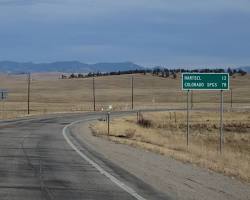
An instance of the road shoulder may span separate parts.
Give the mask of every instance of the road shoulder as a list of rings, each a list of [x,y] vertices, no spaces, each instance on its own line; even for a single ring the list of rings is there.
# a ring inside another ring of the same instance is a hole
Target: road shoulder
[[[90,148],[102,154],[106,158],[115,164],[121,167],[143,181],[149,184],[158,190],[177,199],[250,199],[250,185],[220,174],[188,164],[183,163],[172,159],[166,156],[162,156],[151,152],[125,145],[115,143],[92,135],[88,123],[82,123],[80,124],[76,124],[72,129],[75,138],[80,141],[84,141]]]

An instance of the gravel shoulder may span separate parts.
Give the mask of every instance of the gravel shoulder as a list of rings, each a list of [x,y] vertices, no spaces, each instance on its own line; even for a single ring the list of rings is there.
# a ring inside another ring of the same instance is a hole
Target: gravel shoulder
[[[241,182],[233,178],[222,175],[193,165],[180,162],[166,156],[159,155],[155,153],[140,149],[134,147],[116,143],[103,138],[93,136],[89,128],[89,123],[80,123],[71,128],[76,139],[83,141],[92,149],[100,154],[115,164],[134,175],[138,178],[154,187],[156,189],[176,199],[197,199],[212,200],[216,199],[220,200],[229,199],[235,200],[239,199],[246,200],[250,199],[250,184]]]

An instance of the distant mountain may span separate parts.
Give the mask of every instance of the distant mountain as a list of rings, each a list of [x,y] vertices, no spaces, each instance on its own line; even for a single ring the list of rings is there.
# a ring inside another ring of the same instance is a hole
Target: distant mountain
[[[237,69],[243,69],[241,70],[248,72],[246,73],[250,73],[250,66],[242,66],[244,67],[240,67]]]
[[[105,72],[118,71],[134,70],[137,69],[144,69],[144,67],[138,65],[131,62],[124,62],[122,63],[100,63],[94,64],[92,65],[94,69],[96,69],[98,71],[102,71],[104,70]]]
[[[22,62],[24,63],[19,62],[5,61],[0,61],[0,72],[9,73],[23,73],[30,72],[34,73],[35,72],[54,72],[75,73],[100,72],[122,71],[128,70],[143,69],[145,68],[141,66],[131,62],[111,63],[103,63],[89,64],[83,63],[76,61],[54,62],[52,63],[38,63],[38,64],[30,62]]]

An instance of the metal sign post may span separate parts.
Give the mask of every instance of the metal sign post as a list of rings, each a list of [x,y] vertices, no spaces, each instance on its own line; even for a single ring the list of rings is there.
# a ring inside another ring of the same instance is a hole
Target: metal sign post
[[[223,126],[223,91],[225,90],[229,90],[229,74],[227,73],[183,73],[182,76],[182,90],[186,90],[187,92],[187,147],[189,144],[189,91],[198,90],[220,90],[221,94],[220,111],[220,141],[219,143],[220,153],[222,153],[224,141]],[[231,91],[231,109],[232,107],[232,89]],[[192,102],[190,103],[193,103],[193,99]]]
[[[221,90],[221,96],[220,101],[221,99],[220,106],[220,153],[222,153],[223,146],[224,142],[223,125],[223,90]]]
[[[189,90],[187,90],[187,127],[186,140],[187,144],[186,142],[188,148],[189,142]]]
[[[191,111],[193,108],[193,90],[191,90]]]

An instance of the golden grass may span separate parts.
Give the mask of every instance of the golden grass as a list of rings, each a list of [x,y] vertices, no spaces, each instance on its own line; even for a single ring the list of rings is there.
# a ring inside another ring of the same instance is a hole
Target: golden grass
[[[145,128],[137,123],[136,117],[127,117],[125,118],[112,120],[110,128],[110,136],[107,137],[107,126],[106,122],[99,122],[90,125],[94,135],[101,136],[116,142],[122,143],[138,147],[158,153],[170,156],[178,160],[195,164],[230,176],[237,177],[250,182],[250,112],[241,112],[225,113],[225,119],[224,123],[225,129],[225,143],[223,153],[221,156],[219,152],[219,114],[212,112],[193,112],[191,115],[190,141],[189,148],[186,147],[186,129],[185,112],[172,113],[170,118],[170,113],[153,113],[143,114],[143,118],[149,120],[151,124],[149,128]],[[176,123],[174,115],[176,117]]]
[[[93,111],[92,98],[92,78],[80,79],[59,79],[61,73],[50,73],[48,74],[32,74],[31,89],[31,114],[39,114],[61,112],[89,111]],[[148,74],[144,75],[134,75],[134,104],[136,109],[155,108],[185,108],[186,96],[185,92],[181,91],[181,81],[179,75],[177,79],[156,77]],[[127,110],[131,108],[131,75],[122,75],[118,76],[98,77],[95,79],[96,87],[96,110],[107,109],[109,105],[113,105],[113,110]],[[9,96],[2,106],[0,101],[0,119],[12,118],[25,115],[27,114],[27,77],[24,75],[6,75],[0,75],[0,84],[1,88],[6,88],[9,92]],[[234,107],[250,107],[250,92],[248,87],[250,84],[250,75],[244,76],[237,76],[231,80],[231,86],[233,87]],[[205,91],[203,92],[194,92],[194,103],[195,108],[212,107],[217,107],[219,103],[219,92],[213,92]],[[225,92],[225,107],[230,108],[230,92]],[[4,113],[2,113],[2,107],[4,107]]]

